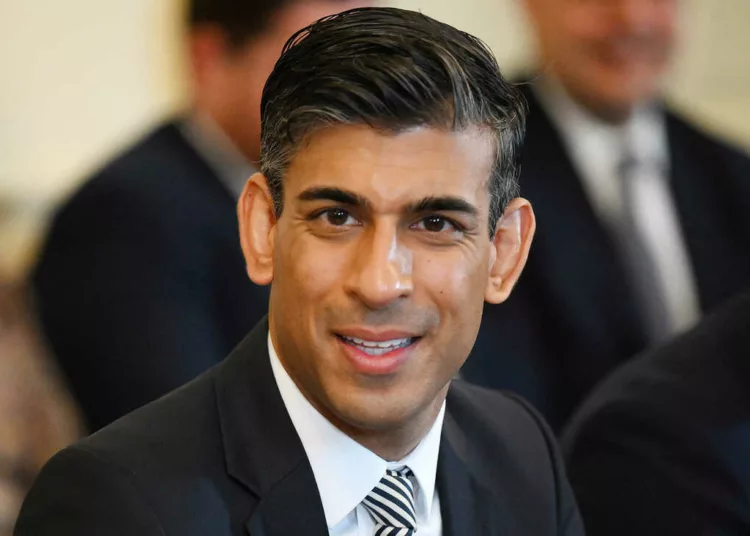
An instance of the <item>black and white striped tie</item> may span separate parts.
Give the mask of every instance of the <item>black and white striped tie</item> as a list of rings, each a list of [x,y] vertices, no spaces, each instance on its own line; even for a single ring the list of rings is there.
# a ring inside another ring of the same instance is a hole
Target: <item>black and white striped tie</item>
[[[398,471],[387,470],[385,475],[364,500],[363,504],[376,522],[374,536],[413,536],[417,526],[414,499],[414,484],[410,479],[414,473],[406,467]]]

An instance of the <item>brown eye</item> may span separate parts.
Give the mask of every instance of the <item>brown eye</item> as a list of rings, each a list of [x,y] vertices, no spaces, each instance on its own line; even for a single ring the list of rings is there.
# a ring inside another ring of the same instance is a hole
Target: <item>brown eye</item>
[[[328,209],[320,213],[318,217],[322,218],[326,223],[332,226],[337,227],[357,225],[358,221],[346,210],[338,208],[334,208]]]
[[[465,228],[450,218],[440,215],[431,215],[422,218],[411,226],[412,229],[425,233],[425,236],[431,239],[448,240],[454,240],[459,238],[465,234]]]
[[[444,231],[446,226],[448,222],[445,218],[438,216],[431,216],[423,220],[423,226],[426,231],[431,232],[438,233]]]

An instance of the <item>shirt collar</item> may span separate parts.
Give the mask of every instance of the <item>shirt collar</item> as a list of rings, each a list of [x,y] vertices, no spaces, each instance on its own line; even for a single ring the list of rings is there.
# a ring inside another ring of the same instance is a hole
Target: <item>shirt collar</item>
[[[533,87],[535,93],[550,116],[557,129],[561,132],[567,145],[576,144],[578,151],[584,151],[593,168],[602,168],[611,163],[620,162],[624,156],[622,148],[627,148],[631,152],[630,156],[640,162],[666,167],[668,163],[668,149],[665,120],[659,106],[654,103],[648,103],[638,107],[627,121],[620,125],[612,125],[600,120],[572,99],[560,82],[550,75],[541,77]],[[569,147],[575,153],[576,147]]]
[[[239,198],[247,180],[256,170],[242,154],[232,141],[208,114],[196,110],[181,121],[179,127],[183,135],[219,178],[225,187],[235,198]]]
[[[433,502],[440,440],[445,409],[444,403],[431,429],[414,450],[399,462],[387,462],[343,433],[318,412],[301,393],[281,363],[275,350],[269,334],[268,349],[273,373],[284,403],[306,452],[315,477],[329,529],[336,526],[359,505],[385,474],[386,468],[397,469],[408,466],[415,475],[418,485],[416,501],[417,518],[421,521],[429,518]]]

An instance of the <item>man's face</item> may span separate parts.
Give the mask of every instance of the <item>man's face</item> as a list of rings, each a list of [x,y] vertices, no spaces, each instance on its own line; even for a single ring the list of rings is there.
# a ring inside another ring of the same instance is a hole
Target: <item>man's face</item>
[[[345,10],[374,5],[375,0],[309,0],[291,2],[274,16],[263,33],[238,49],[231,47],[220,33],[215,36],[220,40],[211,56],[210,71],[212,75],[200,80],[198,91],[208,94],[204,99],[210,99],[208,107],[222,129],[246,157],[256,163],[260,157],[260,106],[263,88],[279,57],[286,42],[294,33],[319,19]]]
[[[658,88],[659,80],[669,62],[674,43],[678,0],[525,0],[538,35],[543,59],[554,71],[572,95],[600,115],[622,116],[630,112],[633,106],[654,96]]]
[[[493,241],[488,234],[489,186],[493,149],[488,135],[475,131],[454,133],[422,128],[395,135],[386,135],[364,126],[336,126],[314,133],[293,158],[284,179],[284,208],[281,217],[269,225],[264,276],[259,277],[246,246],[249,270],[257,282],[272,280],[270,319],[272,338],[284,365],[308,399],[330,420],[342,427],[372,430],[394,429],[441,405],[449,381],[463,364],[475,341],[485,299],[502,302],[525,260],[526,244],[515,243],[522,233],[530,241],[533,215],[523,199],[513,203],[525,216],[508,215],[508,230]],[[246,195],[255,209],[240,211],[240,219],[251,222],[242,229],[244,246],[250,234],[261,234],[272,216],[257,218],[259,188]],[[495,262],[501,253],[508,262]]]

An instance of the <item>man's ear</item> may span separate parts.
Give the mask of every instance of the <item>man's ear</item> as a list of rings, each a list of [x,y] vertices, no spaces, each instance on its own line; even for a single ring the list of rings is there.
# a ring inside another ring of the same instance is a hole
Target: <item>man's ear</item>
[[[265,176],[257,172],[246,183],[238,203],[238,218],[240,230],[240,240],[246,263],[246,270],[251,280],[259,285],[269,285],[273,279],[275,234],[277,221],[273,202]]]
[[[503,302],[508,298],[526,263],[536,226],[535,215],[529,202],[522,198],[515,198],[508,206],[497,224],[495,234],[492,240],[492,247],[490,259],[490,271],[484,299],[489,303],[497,304]]]

